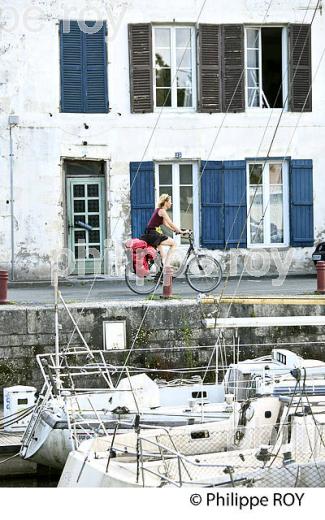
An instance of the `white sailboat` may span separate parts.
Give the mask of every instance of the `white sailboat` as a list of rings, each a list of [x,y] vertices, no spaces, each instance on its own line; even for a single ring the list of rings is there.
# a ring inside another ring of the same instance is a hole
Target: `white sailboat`
[[[102,442],[94,444],[92,449],[84,443],[78,451],[70,454],[59,483],[59,487],[189,487],[193,486],[212,487],[325,487],[325,401],[316,400],[320,398],[296,396],[296,400],[276,398],[284,405],[268,443],[261,443],[253,447],[242,445],[231,451],[221,451],[213,453],[205,453],[203,449],[195,456],[186,455],[171,447],[163,435],[149,438],[145,432],[137,437],[137,451],[133,454],[121,451],[112,458],[112,450],[102,450],[105,446]],[[255,427],[249,427],[253,433]],[[159,452],[155,458],[152,454]]]

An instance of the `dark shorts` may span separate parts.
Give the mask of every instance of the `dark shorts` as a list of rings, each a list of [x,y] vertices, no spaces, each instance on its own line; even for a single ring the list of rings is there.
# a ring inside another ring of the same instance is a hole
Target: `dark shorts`
[[[154,229],[149,229],[151,230],[146,229],[145,233],[140,237],[140,239],[146,241],[148,245],[150,245],[154,247],[157,247],[163,242],[169,238],[167,235],[159,233]]]

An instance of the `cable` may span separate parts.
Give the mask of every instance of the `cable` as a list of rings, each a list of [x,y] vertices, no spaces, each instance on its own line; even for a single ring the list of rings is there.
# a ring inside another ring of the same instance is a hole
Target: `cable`
[[[244,271],[244,266],[241,273],[231,301],[227,313],[227,317],[229,316],[230,310],[235,296],[239,287]],[[255,195],[257,190],[255,190],[254,196],[249,208],[249,210],[243,227],[241,233],[239,240],[237,244],[237,249],[238,249],[242,236],[246,227],[247,222],[252,206]],[[284,111],[284,107],[281,112],[279,120],[274,132],[268,152],[267,158],[268,158],[271,150],[272,145],[274,141],[277,130],[278,130],[281,118]],[[315,18],[320,0],[318,0],[317,4],[315,8],[310,26],[310,31]],[[305,99],[305,101],[301,111],[301,115],[304,108],[314,81],[316,76],[316,74],[313,79],[312,83]],[[298,62],[302,59],[302,53],[306,44],[307,36],[306,36],[303,48],[301,50]],[[221,294],[221,298],[229,279],[230,273],[229,273],[225,281],[224,287]],[[325,52],[325,47],[321,57],[319,64],[317,68],[317,72],[318,72],[321,60],[322,60]],[[220,305],[217,310],[216,319],[217,320],[220,309]],[[266,164],[266,159],[263,163]],[[295,129],[296,131],[297,124]],[[212,356],[211,360],[212,362]]]

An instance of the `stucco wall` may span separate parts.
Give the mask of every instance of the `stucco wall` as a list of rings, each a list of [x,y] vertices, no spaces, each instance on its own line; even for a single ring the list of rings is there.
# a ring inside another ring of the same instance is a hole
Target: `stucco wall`
[[[0,194],[0,265],[6,267],[10,258],[10,200],[8,114],[19,115],[19,125],[13,128],[14,157],[15,251],[16,275],[18,279],[49,278],[49,261],[58,249],[65,246],[64,197],[63,157],[104,159],[107,163],[107,227],[110,239],[119,242],[128,236],[130,228],[129,185],[129,161],[173,159],[175,152],[182,152],[183,159],[240,160],[249,157],[266,157],[281,110],[259,110],[236,114],[209,114],[168,112],[136,115],[130,113],[127,23],[134,22],[179,22],[196,23],[203,2],[196,0],[158,1],[134,0],[93,1],[90,9],[86,0],[58,2],[53,0],[17,1],[2,0],[2,29],[0,39],[0,155],[1,169]],[[106,19],[108,27],[108,69],[110,114],[75,114],[59,113],[60,83],[58,21],[62,19]],[[325,193],[325,159],[323,149],[325,138],[325,63],[323,59],[325,15],[317,12],[312,31],[313,95],[313,112],[302,114],[287,112],[283,114],[269,156],[314,160],[314,205],[315,239],[325,238],[325,216],[323,200]],[[236,0],[230,9],[227,0],[208,0],[199,18],[199,23],[309,23],[313,15],[313,9],[306,10],[306,0],[289,0],[273,1],[268,11],[269,2],[265,0]],[[311,249],[295,248],[290,259],[290,271],[307,271],[313,269],[310,259]],[[272,255],[266,250],[262,256],[271,260],[270,269],[277,270]],[[218,256],[223,256],[228,267],[230,254],[217,252]],[[243,255],[252,255],[245,249]]]

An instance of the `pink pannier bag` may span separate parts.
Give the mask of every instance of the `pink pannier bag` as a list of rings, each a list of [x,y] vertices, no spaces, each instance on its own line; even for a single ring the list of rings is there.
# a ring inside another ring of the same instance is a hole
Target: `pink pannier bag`
[[[140,276],[146,276],[149,272],[149,264],[153,262],[157,255],[157,252],[155,248],[149,245],[144,241],[137,238],[133,238],[135,239],[130,239],[125,243],[125,247],[131,251],[132,257],[133,268],[135,273]]]

